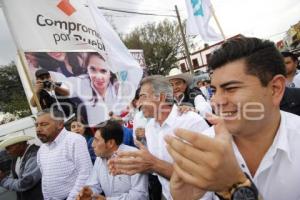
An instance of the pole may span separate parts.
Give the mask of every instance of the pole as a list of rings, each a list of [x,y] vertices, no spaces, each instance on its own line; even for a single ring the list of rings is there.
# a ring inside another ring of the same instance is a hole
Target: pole
[[[33,98],[37,106],[38,111],[41,111],[41,106],[38,98],[35,92],[34,93],[34,89],[30,78],[28,70],[29,68],[29,66],[27,65],[26,58],[24,53],[25,52],[19,49],[18,50],[18,55],[20,59],[23,70],[25,72],[25,76],[28,83],[31,91],[33,95]],[[30,101],[29,102],[30,104]]]
[[[190,56],[189,49],[188,51],[188,46],[186,40],[182,26],[181,20],[177,6],[178,5],[175,5],[175,9],[179,25],[180,30],[184,45],[186,56],[188,63],[190,71],[191,74],[194,75],[194,71]]]
[[[226,38],[226,37],[222,28],[216,15],[213,7],[211,3],[210,9],[214,19],[215,19],[217,25],[219,29],[224,40],[225,42]]]
[[[8,26],[13,37],[13,39],[17,47],[18,51],[18,56],[20,59],[23,70],[25,73],[26,81],[28,82],[30,89],[33,94],[33,97],[36,103],[38,111],[42,110],[41,109],[41,106],[38,98],[34,91],[33,86],[30,80],[30,78],[28,70],[29,68],[27,64],[24,52],[20,46],[19,45],[16,39],[15,35],[16,34],[12,31],[11,26]],[[2,6],[3,9],[2,9],[8,25],[10,24],[10,17],[9,19],[4,2],[0,7]],[[30,99],[29,102],[30,107],[32,107],[30,104]],[[28,99],[30,98],[28,97],[27,97]],[[0,3],[1,4],[1,1]],[[32,109],[31,110],[32,112]]]

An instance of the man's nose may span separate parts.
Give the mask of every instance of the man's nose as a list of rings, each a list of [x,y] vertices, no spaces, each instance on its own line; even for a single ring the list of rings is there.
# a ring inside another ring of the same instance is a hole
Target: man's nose
[[[226,95],[221,92],[215,92],[212,96],[210,102],[211,100],[211,106],[216,109],[221,107],[222,106],[227,104],[228,100],[226,96]]]

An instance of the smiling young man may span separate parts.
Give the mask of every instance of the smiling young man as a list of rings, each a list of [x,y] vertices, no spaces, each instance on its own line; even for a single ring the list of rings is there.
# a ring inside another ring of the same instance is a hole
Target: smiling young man
[[[212,54],[208,65],[213,71],[211,79],[214,92],[211,102],[218,117],[209,115],[208,119],[214,126],[207,133],[211,132],[212,138],[185,130],[177,130],[176,135],[184,141],[174,137],[167,137],[168,149],[175,161],[175,171],[171,180],[171,189],[173,197],[181,200],[201,197],[207,191],[214,191],[208,199],[217,198],[216,194],[221,199],[257,199],[261,198],[269,200],[298,199],[300,195],[298,187],[300,183],[300,174],[298,170],[300,166],[300,151],[299,147],[300,139],[300,118],[295,115],[281,111],[279,107],[285,88],[285,68],[282,57],[272,42],[253,38],[240,37],[228,41],[219,49]]]

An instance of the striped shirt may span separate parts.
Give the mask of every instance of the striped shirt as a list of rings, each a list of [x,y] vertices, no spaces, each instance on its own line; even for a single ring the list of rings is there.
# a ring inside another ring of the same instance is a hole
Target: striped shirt
[[[81,189],[85,184],[89,176],[92,169],[92,165],[88,151],[86,141],[81,135],[75,134],[64,129],[63,129],[56,138],[53,142],[44,144],[40,148],[37,157],[37,161],[41,171],[42,175],[42,189],[45,200],[62,200],[67,198],[67,200],[73,200],[77,195]]]

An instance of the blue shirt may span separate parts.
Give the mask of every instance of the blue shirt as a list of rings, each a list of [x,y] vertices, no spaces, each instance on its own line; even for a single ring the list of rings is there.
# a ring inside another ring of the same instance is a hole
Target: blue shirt
[[[92,145],[94,138],[94,137],[89,136],[85,136],[86,142],[87,142],[88,150],[88,151],[89,152],[93,165],[96,159],[96,156],[94,152],[94,150],[92,146]]]
[[[123,144],[127,144],[126,145],[135,147],[134,141],[133,138],[133,133],[132,129],[130,129],[124,126],[122,126],[123,130]]]

